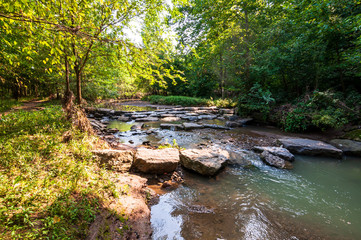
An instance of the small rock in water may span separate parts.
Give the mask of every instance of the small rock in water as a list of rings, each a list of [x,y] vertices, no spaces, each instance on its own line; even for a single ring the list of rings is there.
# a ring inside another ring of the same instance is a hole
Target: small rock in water
[[[283,159],[291,162],[295,159],[293,154],[288,151],[287,149],[280,147],[268,147],[256,146],[252,148],[255,152],[262,153],[263,151],[267,151],[274,155],[275,155]]]
[[[293,168],[292,164],[277,156],[267,151],[263,151],[261,154],[261,158],[267,163],[272,166],[283,169],[289,169]]]
[[[134,141],[132,140],[127,141],[131,144],[134,144]]]

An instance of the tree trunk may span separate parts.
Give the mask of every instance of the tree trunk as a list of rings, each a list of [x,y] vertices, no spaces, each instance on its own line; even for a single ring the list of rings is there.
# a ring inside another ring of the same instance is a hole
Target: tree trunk
[[[82,102],[82,97],[81,82],[81,73],[78,68],[77,66],[75,69],[76,76],[77,92],[77,100],[78,104],[81,104]]]
[[[65,95],[68,95],[70,91],[70,86],[69,71],[69,67],[68,56],[65,56],[65,76],[66,84]]]

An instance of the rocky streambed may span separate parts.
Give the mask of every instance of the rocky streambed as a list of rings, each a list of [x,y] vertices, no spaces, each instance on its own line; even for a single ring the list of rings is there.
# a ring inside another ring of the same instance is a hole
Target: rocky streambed
[[[110,143],[113,149],[94,152],[101,164],[116,171],[127,172],[138,172],[149,178],[148,183],[152,185],[153,189],[166,194],[161,196],[157,206],[170,207],[161,200],[175,193],[184,194],[183,190],[194,189],[198,194],[200,190],[189,186],[193,179],[199,179],[193,174],[198,174],[201,181],[210,181],[227,176],[236,169],[240,171],[262,171],[264,165],[276,172],[280,169],[292,169],[297,163],[300,154],[312,156],[332,158],[331,162],[350,154],[358,156],[358,142],[345,142],[341,140],[334,140],[329,143],[294,136],[290,137],[274,129],[246,126],[253,120],[236,117],[232,109],[220,109],[213,107],[189,108],[177,107],[157,108],[136,112],[120,110],[87,108],[87,113],[93,127],[102,138]],[[161,234],[157,221],[153,218],[154,238],[168,236],[164,239],[171,238],[173,233]],[[212,215],[213,210],[208,209],[203,202],[200,206],[194,204],[200,214],[204,212],[207,216]],[[183,219],[187,214],[192,215],[191,205],[182,212]],[[180,207],[175,204],[172,208],[171,216]],[[170,218],[166,221],[171,222],[175,219]],[[159,145],[167,148],[158,149]],[[180,238],[182,234],[174,234]],[[172,204],[178,200],[172,199]],[[157,210],[151,210],[156,215]]]

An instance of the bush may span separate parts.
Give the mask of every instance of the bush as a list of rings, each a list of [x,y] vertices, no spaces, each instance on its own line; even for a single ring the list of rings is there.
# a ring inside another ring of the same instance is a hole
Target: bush
[[[0,99],[0,113],[9,110],[13,107],[18,106],[21,104],[20,102],[14,99]]]
[[[230,108],[235,107],[236,103],[236,102],[231,99],[219,99],[215,100],[202,98],[189,97],[185,96],[167,96],[153,95],[149,95],[151,96],[146,96],[142,98],[142,100],[149,101],[154,104],[174,105],[189,106],[216,106],[220,108]]]
[[[272,97],[272,93],[267,89],[263,89],[259,83],[255,83],[248,94],[246,95],[241,95],[240,97],[238,106],[239,106],[240,115],[247,116],[255,112],[257,112],[261,113],[265,121],[271,109],[270,105],[275,101]]]
[[[289,107],[279,115],[281,115],[280,120],[281,126],[285,131],[292,132],[302,132],[312,128],[317,128],[323,130],[323,131],[330,128],[340,128],[346,124],[350,123],[357,124],[360,120],[360,111],[359,109],[361,98],[358,98],[356,93],[352,98],[352,101],[348,96],[345,100],[341,94],[328,91],[322,92],[316,91],[310,96],[305,95],[302,99],[298,99],[297,103]]]
[[[191,106],[211,106],[213,102],[207,99],[198,98],[182,96],[168,96],[152,95],[150,96],[144,97],[143,100],[149,101],[152,103],[157,104],[172,105]]]

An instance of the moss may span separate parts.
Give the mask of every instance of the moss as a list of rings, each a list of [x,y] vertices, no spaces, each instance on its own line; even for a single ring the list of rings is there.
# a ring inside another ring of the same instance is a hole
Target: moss
[[[357,129],[346,133],[343,137],[347,139],[359,141],[361,141],[361,129]]]

